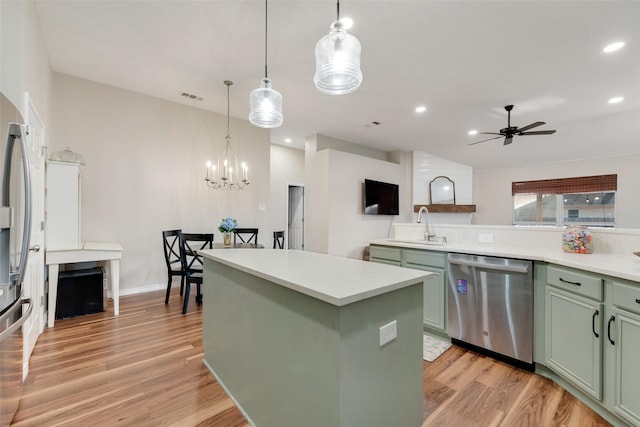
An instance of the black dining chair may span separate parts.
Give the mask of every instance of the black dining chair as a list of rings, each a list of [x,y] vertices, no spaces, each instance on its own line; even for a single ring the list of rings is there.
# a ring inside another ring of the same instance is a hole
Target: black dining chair
[[[162,232],[163,238],[163,243],[164,255],[167,268],[168,280],[165,300],[165,304],[168,304],[172,283],[172,278],[175,276],[180,276],[181,280],[180,285],[180,295],[182,295],[184,290],[185,277],[185,273],[181,259],[180,250],[180,238],[181,232],[180,228],[175,230],[167,230]]]
[[[198,250],[207,249],[212,249],[214,236],[212,233],[199,234],[195,233],[182,233],[180,240],[181,257],[185,274],[185,288],[182,314],[186,314],[190,296],[191,284],[193,283],[197,284],[196,302],[200,305],[202,302],[201,286],[203,281],[203,261],[202,256],[197,253]]]
[[[234,231],[234,244],[236,244],[238,239],[242,243],[252,243],[258,246],[258,236],[259,228],[236,228]]]
[[[274,231],[273,234],[273,249],[284,249],[284,231]]]

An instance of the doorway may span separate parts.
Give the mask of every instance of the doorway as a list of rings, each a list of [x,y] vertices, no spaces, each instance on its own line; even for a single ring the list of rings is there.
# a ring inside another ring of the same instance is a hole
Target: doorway
[[[287,248],[304,250],[304,186],[300,185],[288,185],[288,197],[287,202],[288,208],[287,212],[288,216],[287,227]]]

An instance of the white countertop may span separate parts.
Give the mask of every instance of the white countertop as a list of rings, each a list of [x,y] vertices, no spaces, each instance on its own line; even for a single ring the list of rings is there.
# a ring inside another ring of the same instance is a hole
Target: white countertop
[[[524,246],[503,246],[474,244],[462,245],[452,245],[446,244],[442,246],[403,242],[391,239],[383,239],[370,241],[370,244],[436,251],[463,253],[502,257],[516,258],[547,262],[633,281],[640,282],[640,258],[632,254],[573,254],[563,252],[561,248],[554,250],[535,248],[528,248]]]
[[[278,284],[288,288],[337,306],[342,306],[409,286],[425,279],[433,273],[347,258],[297,250],[263,249],[214,249],[197,251],[207,259],[219,262]]]

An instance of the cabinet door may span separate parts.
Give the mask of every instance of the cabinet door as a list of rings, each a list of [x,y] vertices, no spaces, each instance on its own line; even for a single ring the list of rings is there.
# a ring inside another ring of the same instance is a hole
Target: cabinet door
[[[628,313],[618,311],[614,313],[613,325],[616,333],[611,332],[615,337],[615,361],[616,365],[615,374],[615,384],[616,386],[614,411],[634,425],[640,425],[640,394],[637,387],[640,383],[640,365],[637,360],[640,353],[640,315]]]
[[[551,286],[546,286],[546,310],[545,329],[546,365],[584,391],[598,400],[602,400],[602,380],[601,351],[602,330],[601,325],[602,304],[584,297],[557,289]]]
[[[428,279],[424,281],[423,290],[423,325],[429,327],[442,331],[446,331],[446,325],[445,321],[446,317],[446,285],[446,270],[442,268],[428,266],[408,263],[404,267],[412,268],[436,273]]]

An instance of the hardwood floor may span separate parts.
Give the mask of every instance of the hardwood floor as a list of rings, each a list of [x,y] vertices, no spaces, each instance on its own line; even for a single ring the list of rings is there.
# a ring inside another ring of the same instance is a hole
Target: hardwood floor
[[[201,311],[196,304],[189,304],[189,314],[181,315],[181,299],[175,291],[168,305],[164,305],[164,291],[121,298],[120,317],[113,317],[111,306],[106,312],[57,321],[54,329],[46,329],[37,342],[19,409],[12,426],[207,426],[237,427],[249,425],[234,404],[204,365],[201,338]],[[454,346],[432,363],[424,362],[425,426],[605,426],[609,424],[559,386],[544,378]]]

